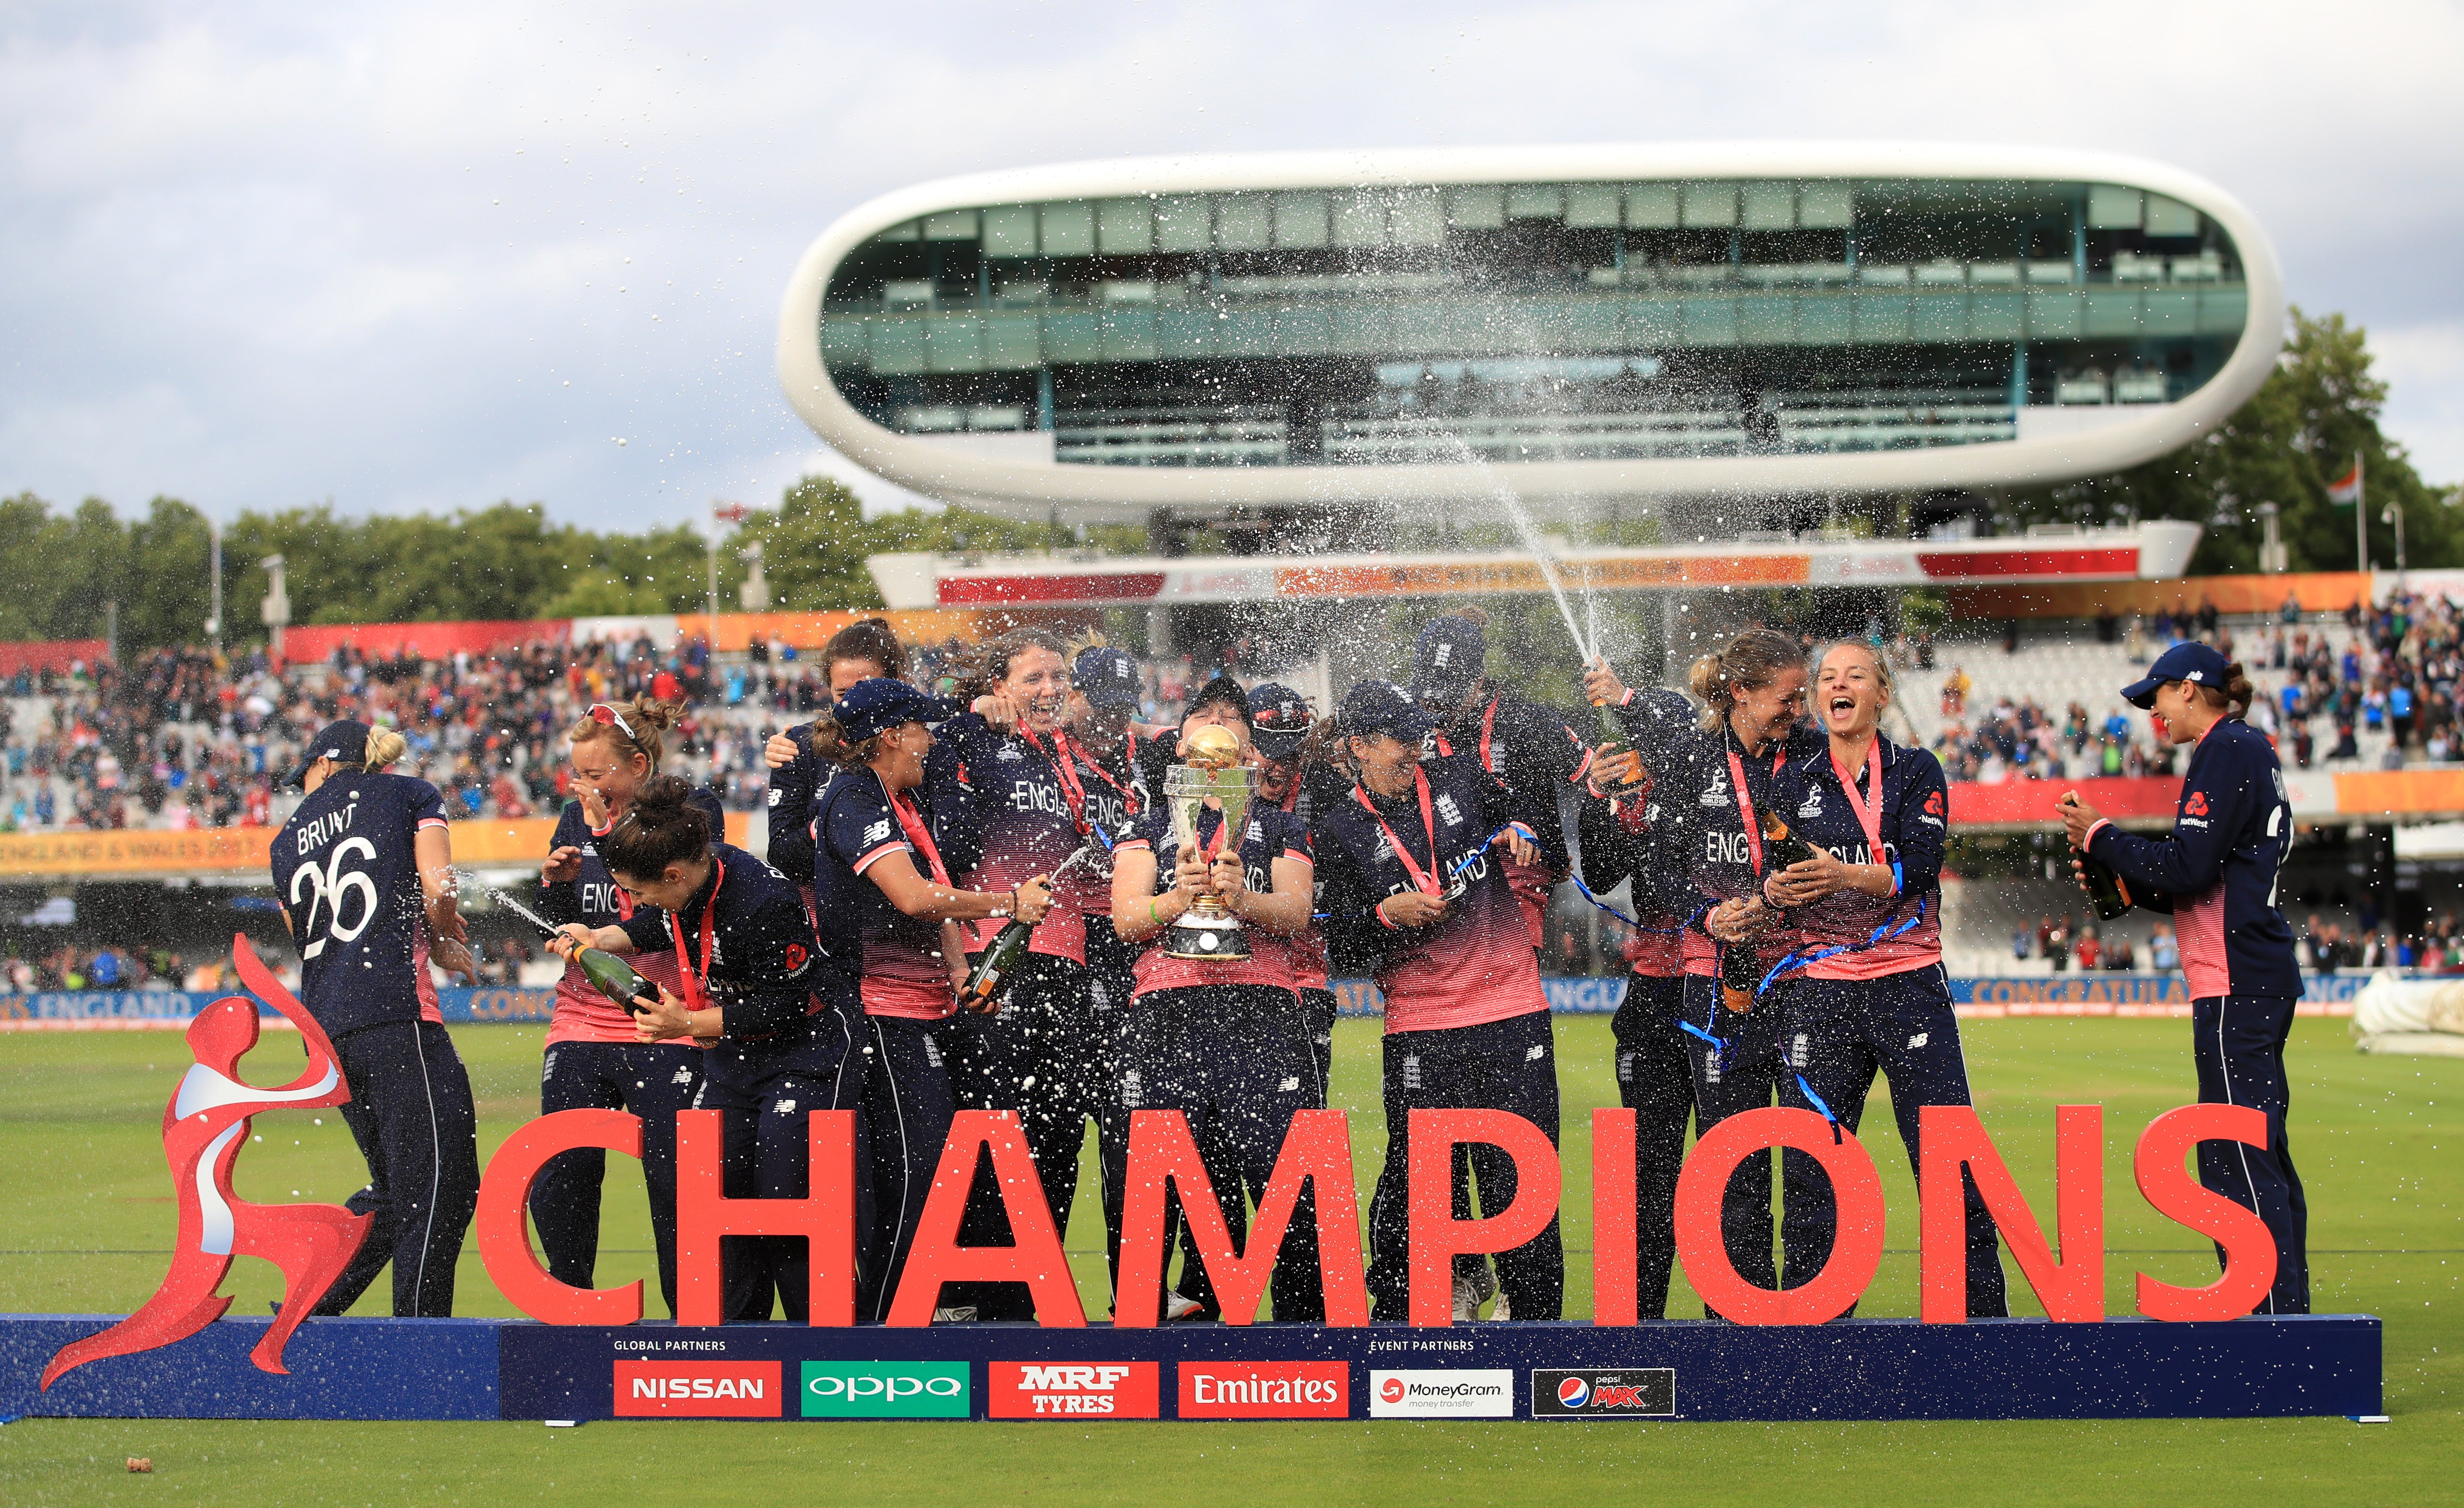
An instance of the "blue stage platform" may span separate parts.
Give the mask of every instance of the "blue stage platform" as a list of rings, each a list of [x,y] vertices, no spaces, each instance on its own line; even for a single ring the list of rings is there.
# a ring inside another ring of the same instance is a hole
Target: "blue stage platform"
[[[172,1348],[84,1366],[40,1394],[35,1380],[55,1350],[110,1322],[104,1316],[0,1316],[0,1415],[373,1420],[602,1419],[621,1412],[753,1417],[866,1416],[848,1398],[850,1369],[933,1377],[932,1398],[884,1405],[881,1416],[1005,1417],[1048,1407],[1073,1417],[1189,1417],[1232,1387],[1246,1417],[1652,1417],[1697,1420],[2047,1419],[2374,1415],[2382,1411],[2381,1321],[2348,1314],[2173,1324],[2131,1318],[2071,1325],[2017,1319],[1935,1326],[1905,1320],[1856,1320],[1811,1327],[1748,1327],[1685,1320],[1610,1328],[1581,1323],[1477,1323],[1447,1328],[1196,1325],[1140,1330],[983,1324],[904,1330],[788,1325],[558,1327],[510,1321],[312,1320],[289,1343],[289,1378],[260,1373],[247,1358],[267,1321],[224,1321]]]

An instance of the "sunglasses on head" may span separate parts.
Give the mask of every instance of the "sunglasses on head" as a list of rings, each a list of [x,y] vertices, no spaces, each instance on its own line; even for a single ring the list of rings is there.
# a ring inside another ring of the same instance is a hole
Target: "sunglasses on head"
[[[619,711],[611,705],[600,703],[589,707],[585,714],[590,720],[603,726],[612,726],[624,733],[627,738],[638,741],[637,736]]]

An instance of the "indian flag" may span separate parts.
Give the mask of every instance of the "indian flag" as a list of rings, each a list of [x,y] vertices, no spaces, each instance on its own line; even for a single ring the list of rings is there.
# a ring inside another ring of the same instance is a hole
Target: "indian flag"
[[[2338,507],[2349,507],[2358,504],[2363,489],[2363,463],[2358,451],[2350,470],[2342,477],[2329,484],[2326,490],[2329,500]]]

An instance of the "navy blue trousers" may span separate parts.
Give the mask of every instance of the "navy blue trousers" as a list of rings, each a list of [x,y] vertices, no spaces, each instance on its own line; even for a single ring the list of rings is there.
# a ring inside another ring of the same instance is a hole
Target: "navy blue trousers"
[[[2277,1239],[2277,1268],[2274,1285],[2255,1312],[2273,1314],[2310,1313],[2304,1193],[2290,1154],[2287,1125],[2290,1092],[2282,1054],[2294,1018],[2295,999],[2254,996],[2211,997],[2193,1000],[2194,1062],[2200,1102],[2254,1106],[2267,1115],[2269,1144],[2264,1149],[2231,1141],[2202,1142],[2195,1152],[2200,1182],[2207,1189],[2255,1212]]]
[[[1794,1108],[1814,1109],[1796,1081],[1801,1077],[1850,1133],[1857,1132],[1877,1072],[1887,1078],[1893,1113],[1913,1173],[1920,1167],[1920,1109],[1926,1105],[1966,1105],[1972,1103],[1953,1005],[1940,965],[1868,980],[1795,979],[1787,990],[1780,1034],[1787,1064],[1779,1084],[1781,1102]],[[1785,1287],[1800,1287],[1814,1280],[1829,1258],[1836,1235],[1836,1201],[1829,1178],[1815,1159],[1793,1150],[1783,1153]],[[1971,1173],[1964,1173],[1968,1315],[2003,1318],[2008,1312],[1995,1230]]]
[[[540,1095],[541,1115],[575,1109],[622,1109],[643,1120],[643,1171],[662,1292],[672,1317],[676,1300],[675,1114],[691,1104],[702,1080],[702,1049],[690,1044],[570,1040],[548,1046],[543,1058]],[[553,1278],[573,1287],[593,1287],[606,1155],[601,1148],[575,1148],[553,1157],[540,1169],[528,1206]]]
[[[452,1314],[456,1263],[475,1208],[480,1175],[475,1153],[475,1111],[467,1072],[444,1026],[432,1021],[399,1021],[365,1027],[333,1039],[335,1051],[352,1097],[339,1108],[370,1169],[370,1183],[345,1202],[351,1213],[376,1217],[356,1256],[315,1308],[320,1317],[344,1314],[389,1261],[393,1265],[394,1317],[443,1318]]]
[[[1386,1158],[1376,1184],[1370,1217],[1372,1257],[1367,1279],[1378,1322],[1404,1322],[1408,1317],[1410,1275],[1408,1190],[1409,1111],[1418,1108],[1483,1108],[1509,1111],[1537,1125],[1554,1145],[1559,1140],[1560,1109],[1551,1023],[1546,1010],[1472,1026],[1388,1034],[1383,1040],[1383,1099],[1388,1134]],[[1499,1282],[1517,1320],[1558,1320],[1563,1308],[1564,1264],[1560,1222],[1553,1216],[1539,1235],[1494,1258]],[[1483,1215],[1502,1213],[1514,1198],[1518,1179],[1512,1160],[1494,1147],[1473,1146],[1468,1152]]]
[[[865,1019],[868,1039],[863,1104],[871,1154],[871,1181],[876,1217],[864,1258],[858,1321],[877,1322],[886,1320],[951,1127],[954,1105],[945,1036],[949,1022],[872,1015]]]
[[[1674,1214],[1677,1186],[1685,1154],[1687,1124],[1696,1107],[1685,1037],[1675,1024],[1683,1004],[1683,978],[1635,976],[1628,979],[1625,995],[1611,1022],[1620,1104],[1636,1112],[1636,1243],[1639,1319],[1663,1319],[1675,1257]]]
[[[741,1042],[723,1037],[706,1056],[704,1080],[692,1107],[723,1112],[723,1192],[731,1199],[803,1199],[808,1192],[808,1114],[817,1110],[860,1110],[865,1063],[847,1013],[834,1008],[810,1018],[804,1031],[775,1038]],[[723,1323],[769,1320],[774,1300],[784,1319],[803,1322],[809,1318],[810,1253],[805,1237],[792,1236],[723,1236],[722,1258],[725,1291]],[[863,1116],[856,1117],[857,1249],[859,1259],[869,1244],[875,1221],[870,1187],[871,1156]]]
[[[1717,977],[1688,974],[1683,985],[1684,1018],[1726,1041],[1725,1051],[1671,1026],[1672,1035],[1680,1036],[1691,1066],[1698,1138],[1728,1116],[1776,1104],[1781,1061],[1777,1039],[1778,994],[1793,987],[1785,981],[1753,1011],[1732,1015],[1721,1003]],[[1771,1214],[1772,1170],[1769,1152],[1748,1156],[1731,1174],[1724,1193],[1721,1221],[1727,1256],[1740,1278],[1762,1288],[1778,1289],[1778,1270],[1773,1252],[1774,1226]]]
[[[1254,985],[1155,990],[1137,997],[1123,1038],[1122,1116],[1139,1109],[1177,1109],[1185,1115],[1236,1250],[1246,1251],[1248,1208],[1263,1200],[1294,1114],[1325,1104],[1306,1009],[1291,991]],[[1313,1191],[1304,1191],[1278,1256],[1270,1282],[1275,1321],[1322,1322],[1325,1312],[1315,1233]],[[1221,1311],[1192,1237],[1185,1237],[1178,1291],[1210,1317]],[[1167,1201],[1165,1250],[1183,1233],[1177,1187]]]

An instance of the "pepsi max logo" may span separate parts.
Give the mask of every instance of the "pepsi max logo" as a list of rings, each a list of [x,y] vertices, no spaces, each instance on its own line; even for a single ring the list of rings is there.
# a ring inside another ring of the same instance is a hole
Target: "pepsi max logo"
[[[1537,1369],[1532,1373],[1531,1407],[1534,1417],[1611,1417],[1665,1418],[1674,1416],[1674,1368]]]

